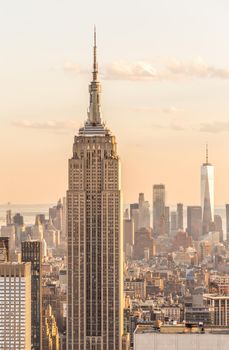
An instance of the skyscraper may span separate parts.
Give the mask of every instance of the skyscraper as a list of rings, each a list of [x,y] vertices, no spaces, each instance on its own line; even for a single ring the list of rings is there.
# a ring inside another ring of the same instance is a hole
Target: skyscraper
[[[0,237],[0,263],[8,262],[9,260],[9,237]]]
[[[226,204],[225,209],[226,207],[226,240],[229,241],[229,204]]]
[[[57,205],[51,208],[49,208],[49,218],[51,218],[55,227],[60,231],[64,230],[63,229],[63,205],[61,201],[61,199],[59,199]]]
[[[171,207],[167,206],[165,208],[165,233],[168,235],[170,235],[170,208]]]
[[[183,228],[183,205],[182,203],[178,203],[177,206],[177,229],[179,230],[183,230],[184,226]]]
[[[67,350],[120,350],[123,325],[122,295],[123,287],[122,256],[123,252],[121,191],[120,184],[120,161],[117,152],[116,139],[102,121],[100,107],[100,97],[101,87],[98,78],[98,73],[96,39],[96,33],[94,33],[94,49],[93,78],[89,88],[90,100],[87,120],[74,140],[73,155],[69,162],[69,184],[67,194],[67,222],[68,244],[68,303]]]
[[[24,225],[24,220],[23,216],[19,213],[16,213],[13,218],[13,222],[15,225],[22,226]]]
[[[222,218],[221,216],[216,214],[215,216],[214,214],[214,228],[216,232],[219,232],[219,238],[220,242],[223,242],[224,239],[223,234],[223,227]]]
[[[165,185],[161,184],[157,184],[153,186],[153,230],[154,234],[158,235],[163,233],[162,231],[161,233],[161,228],[165,226],[164,224],[163,226],[163,221],[165,221]]]
[[[200,206],[188,206],[187,209],[187,231],[189,235],[191,235],[194,240],[200,240],[202,227],[202,210]]]
[[[138,229],[142,228],[143,227],[145,228],[150,227],[150,214],[149,203],[150,202],[146,201],[145,202],[144,193],[139,193],[139,218]]]
[[[42,263],[42,243],[39,241],[26,241],[21,243],[22,261],[31,263],[31,324],[31,339],[32,349],[37,350],[42,350],[42,273],[41,269]]]
[[[123,223],[123,227],[124,241],[124,253],[125,251],[127,257],[128,253],[128,249],[131,249],[132,246],[133,248],[135,236],[135,232],[134,223],[133,219],[125,219]]]
[[[31,284],[30,263],[8,263],[10,262],[0,264],[0,349],[10,349],[31,350]]]
[[[175,211],[171,211],[171,232],[172,234],[176,234],[177,232],[177,212]]]
[[[202,233],[203,235],[209,232],[209,228],[210,224],[214,221],[214,169],[213,165],[210,164],[208,160],[208,146],[206,146],[206,161],[201,167],[201,196],[202,218]]]
[[[133,219],[134,223],[134,227],[135,231],[138,229],[139,225],[139,203],[131,203],[130,206],[130,218]]]

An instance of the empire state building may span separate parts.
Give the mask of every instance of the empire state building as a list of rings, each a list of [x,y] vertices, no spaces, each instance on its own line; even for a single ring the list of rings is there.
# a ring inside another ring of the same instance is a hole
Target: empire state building
[[[100,102],[101,86],[98,80],[98,72],[96,38],[96,32],[94,32],[93,67],[93,76],[89,87],[90,99],[87,119],[83,127],[79,129],[78,135],[74,137],[73,155],[69,162],[69,173],[67,197],[67,222],[68,244],[68,301],[67,350],[120,350],[123,325],[122,293],[123,289],[122,232],[122,204],[120,180],[120,161],[117,152],[117,146],[115,137],[105,125],[101,117]]]

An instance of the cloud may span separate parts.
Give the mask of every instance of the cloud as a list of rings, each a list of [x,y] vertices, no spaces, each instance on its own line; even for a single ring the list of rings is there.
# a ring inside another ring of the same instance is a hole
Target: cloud
[[[189,130],[195,132],[199,132],[215,134],[219,134],[225,132],[229,132],[229,122],[225,121],[215,121],[207,123],[201,123],[197,125],[192,125],[186,124],[186,123],[182,125],[178,122],[174,120],[167,124],[161,124],[157,123],[151,124],[152,128],[154,129],[167,130],[180,131]]]
[[[123,61],[118,61],[107,65],[105,71],[104,76],[106,79],[129,80],[158,80],[159,76],[159,72],[157,70],[151,63],[143,61],[135,62],[131,63]]]
[[[184,112],[184,109],[173,106],[170,106],[166,107],[135,107],[131,109],[132,111],[139,112],[149,112],[156,113],[154,112],[169,114],[174,114],[182,112]]]
[[[173,106],[171,106],[169,107],[163,108],[163,112],[169,114],[184,112],[184,109]]]
[[[200,78],[211,78],[228,79],[229,77],[229,69],[227,68],[220,68],[209,65],[201,58],[199,56],[198,58],[191,62],[184,62],[177,60],[173,60],[167,67],[169,71],[173,74],[183,76],[195,77]]]
[[[63,67],[64,71],[69,72],[80,73],[81,71],[80,65],[72,62],[70,61],[65,61]]]
[[[76,122],[71,120],[61,121],[44,121],[40,122],[25,120],[20,120],[18,121],[13,121],[12,124],[14,126],[26,129],[30,129],[47,130],[54,131],[58,133],[62,133],[68,131],[66,130],[75,129],[79,127],[79,126]]]
[[[64,72],[68,73],[81,74],[87,74],[87,75],[91,74],[91,70],[87,68],[88,69],[83,68],[83,66],[82,66],[77,63],[75,63],[69,60],[68,60],[66,61],[65,61],[61,69],[65,71]]]
[[[229,79],[229,68],[220,68],[207,64],[202,58],[198,57],[198,58],[193,60],[189,62],[182,61],[174,58],[168,60],[157,67],[155,63],[148,61],[139,61],[135,62],[119,61],[109,64],[105,69],[104,76],[106,79],[121,80],[146,81],[153,81],[172,80],[190,78],[208,78]]]
[[[214,122],[208,123],[201,123],[199,129],[201,132],[210,133],[215,133],[215,134],[224,132],[228,132],[229,130],[229,122],[225,122],[215,121]]]
[[[132,62],[122,60],[113,62],[105,65],[104,69],[100,69],[100,73],[103,78],[109,80],[138,81],[170,81],[189,78],[210,79],[229,79],[229,68],[216,67],[205,62],[200,56],[190,61],[184,61],[174,58],[147,61],[143,60]],[[84,68],[80,65],[70,60],[66,60],[61,68],[66,72],[70,72],[78,74],[90,74],[90,70]]]
[[[182,126],[172,122],[173,123],[167,124],[169,125],[155,124],[157,123],[153,124],[152,123],[152,127],[155,129],[162,129],[167,130],[178,131],[182,131],[186,129]]]

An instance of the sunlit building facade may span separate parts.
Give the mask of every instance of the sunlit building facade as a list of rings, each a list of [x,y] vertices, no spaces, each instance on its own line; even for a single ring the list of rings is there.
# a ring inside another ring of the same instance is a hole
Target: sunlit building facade
[[[42,242],[38,241],[24,241],[21,245],[21,258],[23,262],[31,262],[31,341],[33,350],[42,350]]]
[[[94,52],[93,79],[89,87],[90,101],[87,120],[74,140],[73,151],[73,156],[69,161],[69,185],[67,193],[67,222],[68,244],[68,303],[67,350],[121,350],[123,324],[122,295],[123,287],[122,256],[123,252],[122,241],[122,213],[120,179],[120,161],[117,152],[116,139],[101,120],[100,103],[100,96],[101,88],[98,79],[98,70],[96,54],[96,38],[95,36]]]
[[[209,163],[208,158],[208,148],[206,151],[206,161],[201,167],[201,196],[202,218],[202,233],[203,235],[209,232],[209,229],[210,225],[214,220],[214,166]]]
[[[31,350],[31,274],[30,263],[2,263],[0,266],[0,349],[9,350],[17,349],[24,350]]]
[[[163,225],[165,221],[165,185],[161,184],[155,184],[153,187],[153,230],[154,234],[159,235],[164,233],[163,230]]]
[[[189,235],[193,238],[193,240],[197,241],[201,239],[202,227],[202,208],[199,206],[188,206],[187,209],[187,231]]]

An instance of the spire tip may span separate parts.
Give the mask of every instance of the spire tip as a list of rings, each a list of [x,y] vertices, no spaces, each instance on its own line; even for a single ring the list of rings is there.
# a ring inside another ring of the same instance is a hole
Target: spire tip
[[[208,150],[208,143],[206,143],[206,164],[208,164],[208,157],[209,159]]]
[[[96,47],[96,25],[94,25],[94,47]]]

